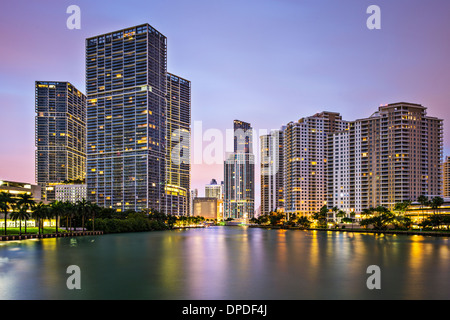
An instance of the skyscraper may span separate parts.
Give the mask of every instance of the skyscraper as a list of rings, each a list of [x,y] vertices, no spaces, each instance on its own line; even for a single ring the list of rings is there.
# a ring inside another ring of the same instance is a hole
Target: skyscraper
[[[191,122],[191,82],[173,74],[167,73],[167,118],[166,127],[167,137],[166,146],[167,150],[166,165],[166,206],[168,214],[179,215],[189,215],[189,204],[190,198],[189,194],[190,186],[190,138],[191,130],[190,126]]]
[[[231,218],[246,221],[254,216],[254,201],[255,197],[254,182],[254,156],[252,153],[252,129],[250,124],[239,120],[234,120],[234,152],[229,155],[224,164],[224,219]]]
[[[316,213],[325,205],[327,205],[327,174],[328,170],[327,159],[328,152],[327,143],[329,133],[346,128],[347,124],[338,113],[330,112],[321,112],[309,117],[303,118],[296,122],[292,122],[288,123],[284,132],[284,180],[285,202],[285,210],[288,214],[305,215]]]
[[[328,180],[329,192],[329,207],[336,206],[345,211],[360,212],[365,209],[372,207],[383,206],[392,209],[396,203],[410,200],[415,202],[420,195],[434,196],[442,194],[442,136],[443,120],[426,115],[426,108],[418,104],[401,102],[382,106],[368,118],[360,119],[350,123],[347,131],[335,131],[329,138],[329,154],[328,158],[329,170]]]
[[[36,147],[36,182],[42,187],[42,200],[55,201],[55,194],[54,185],[69,180],[84,180],[86,167],[86,96],[68,82],[58,82],[36,81],[35,86],[36,135],[35,139]]]
[[[443,164],[443,197],[448,198],[450,198],[450,157],[448,156],[447,156]]]
[[[86,39],[87,140],[87,183],[89,200],[102,206],[116,209],[120,211],[130,209],[134,210],[151,209],[165,211],[164,204],[166,169],[166,118],[167,68],[166,37],[148,24],[141,25],[100,35]]]
[[[261,144],[261,214],[267,214],[278,209],[284,208],[284,204],[283,157],[283,130],[274,130],[269,134],[260,136]]]

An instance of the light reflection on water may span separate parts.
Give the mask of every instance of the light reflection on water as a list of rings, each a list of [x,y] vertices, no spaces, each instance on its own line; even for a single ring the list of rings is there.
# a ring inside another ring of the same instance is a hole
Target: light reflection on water
[[[29,241],[0,243],[0,299],[243,299],[432,299],[450,299],[450,255],[448,238],[413,236],[378,235],[359,233],[286,230],[269,230],[241,227],[212,227],[205,229],[180,230],[71,238],[53,238]],[[381,290],[370,290],[365,286],[368,276],[366,272],[368,265],[378,265],[381,269]],[[81,290],[69,290],[66,286],[67,275],[66,270],[69,265],[78,265],[81,270]]]

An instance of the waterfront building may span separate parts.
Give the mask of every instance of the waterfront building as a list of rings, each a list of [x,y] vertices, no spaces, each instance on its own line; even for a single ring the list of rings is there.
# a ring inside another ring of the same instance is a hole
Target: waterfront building
[[[69,82],[35,81],[35,109],[36,113],[35,124],[36,129],[35,138],[36,149],[35,160],[36,183],[42,187],[42,199],[48,201],[55,201],[55,194],[54,185],[69,180],[84,179],[86,170],[86,96]]]
[[[103,34],[86,39],[86,83],[87,105],[87,184],[88,200],[107,208],[112,208],[121,211],[129,209],[133,210],[152,209],[165,212],[166,161],[167,151],[166,145],[167,107],[167,38],[148,23],[136,26]]]
[[[190,161],[191,109],[191,82],[173,74],[167,73],[167,115],[166,130],[167,134],[166,145],[167,152],[166,161],[166,185],[165,189],[166,195],[166,206],[167,214],[182,215],[186,216],[189,215],[189,210],[190,170]]]
[[[231,218],[240,221],[246,222],[254,216],[254,205],[255,193],[254,186],[255,162],[252,145],[252,128],[250,124],[239,120],[234,120],[234,152],[228,156],[224,163],[224,219]]]
[[[283,150],[283,126],[282,130],[274,130],[269,134],[260,136],[261,166],[261,203],[260,214],[266,214],[279,209],[284,208],[284,199]]]
[[[288,216],[293,214],[298,215],[310,215],[320,211],[323,206],[328,205],[327,200],[328,165],[327,161],[328,151],[328,134],[338,130],[342,130],[348,127],[348,123],[344,121],[339,113],[329,112],[321,112],[309,117],[303,118],[298,121],[288,123],[284,132],[284,156],[284,188],[285,210]]]
[[[384,206],[392,210],[396,203],[409,200],[416,201],[421,194],[429,197],[442,195],[442,183],[443,120],[426,115],[426,108],[418,104],[401,102],[380,106],[378,110],[368,118],[360,119],[350,122],[348,129],[330,133],[328,141],[329,154],[327,159],[329,168],[328,181],[328,198],[329,208],[336,207],[347,212],[358,212],[371,207]]]

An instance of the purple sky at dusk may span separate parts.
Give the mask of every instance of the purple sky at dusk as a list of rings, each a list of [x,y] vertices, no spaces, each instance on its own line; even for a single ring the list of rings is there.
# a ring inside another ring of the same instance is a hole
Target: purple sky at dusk
[[[345,120],[368,117],[382,104],[401,102],[420,103],[428,108],[428,115],[444,119],[444,156],[450,154],[450,134],[448,128],[450,93],[450,2],[446,0],[341,0],[184,0],[106,1],[56,0],[34,1],[2,1],[0,13],[2,40],[0,54],[0,179],[35,183],[34,162],[34,81],[68,81],[84,92],[85,38],[148,22],[168,38],[168,71],[190,80],[192,84],[192,122],[201,121],[203,130],[218,129],[225,135],[225,130],[232,128],[234,118],[250,122],[255,131],[277,129],[282,125],[323,110],[340,112]],[[201,196],[205,185],[213,178],[223,180],[223,165],[194,164],[192,168],[192,188],[198,188]],[[66,8],[73,3],[81,8],[81,30],[68,30]],[[373,3],[381,8],[381,30],[368,30],[366,8]],[[256,193],[259,200],[259,179],[258,175]],[[204,141],[203,148],[211,142]]]

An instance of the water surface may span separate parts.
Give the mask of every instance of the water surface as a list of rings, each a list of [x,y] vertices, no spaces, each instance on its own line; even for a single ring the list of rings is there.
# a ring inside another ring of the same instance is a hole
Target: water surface
[[[277,300],[310,299],[450,299],[450,260],[449,239],[440,237],[380,235],[339,232],[284,230],[269,230],[241,227],[211,227],[204,229],[179,230],[67,238],[54,238],[0,243],[0,299],[198,299],[273,299]],[[78,265],[81,271],[81,290],[69,290],[65,282],[69,276],[66,272],[69,265]],[[381,271],[381,290],[369,290],[365,284],[369,276],[366,272],[369,265],[378,265]]]

